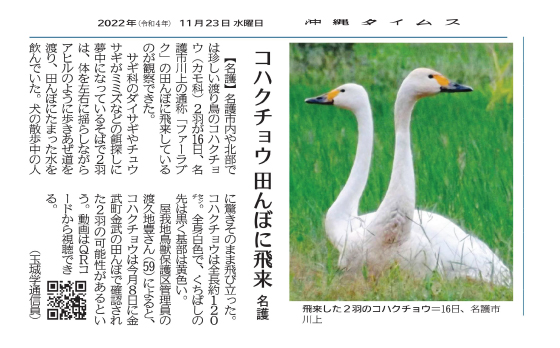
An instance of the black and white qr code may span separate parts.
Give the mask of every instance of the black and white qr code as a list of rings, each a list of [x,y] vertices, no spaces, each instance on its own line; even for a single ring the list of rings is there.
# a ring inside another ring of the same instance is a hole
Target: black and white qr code
[[[47,304],[47,320],[69,320],[73,319],[78,320],[86,320],[86,281],[47,281],[47,295],[48,299]]]

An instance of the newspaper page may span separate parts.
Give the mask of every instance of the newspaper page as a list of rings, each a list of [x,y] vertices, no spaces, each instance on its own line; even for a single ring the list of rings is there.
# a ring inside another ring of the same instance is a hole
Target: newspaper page
[[[554,271],[559,240],[556,224],[559,190],[556,157],[558,133],[558,49],[552,40],[556,22],[552,4],[474,1],[453,2],[220,2],[18,2],[4,4],[2,111],[2,216],[5,220],[2,247],[4,305],[1,346],[93,347],[230,346],[492,346],[513,345],[555,346],[558,280]]]

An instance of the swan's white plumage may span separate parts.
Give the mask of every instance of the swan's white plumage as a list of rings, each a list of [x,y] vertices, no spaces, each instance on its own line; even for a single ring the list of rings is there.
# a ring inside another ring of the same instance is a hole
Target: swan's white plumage
[[[366,184],[372,155],[373,141],[373,122],[368,95],[363,87],[355,84],[345,84],[324,95],[306,100],[310,103],[331,104],[352,111],[358,120],[358,144],[356,156],[348,181],[326,215],[325,228],[330,240],[340,252],[339,267],[356,272],[366,265],[371,272],[379,274],[396,262],[403,269],[420,278],[436,270],[449,278],[469,277],[503,285],[511,285],[511,273],[495,253],[482,241],[464,231],[449,219],[437,214],[415,209],[415,189],[413,165],[410,144],[410,121],[412,110],[417,100],[423,97],[436,94],[446,89],[466,88],[460,85],[451,83],[439,73],[429,69],[420,68],[410,73],[400,88],[395,107],[396,144],[392,175],[387,193],[376,213],[358,216],[359,201]]]
[[[509,270],[492,250],[483,242],[474,236],[467,233],[450,220],[440,215],[428,211],[416,210],[414,214],[410,235],[401,245],[387,246],[367,250],[368,246],[375,245],[375,236],[370,233],[367,228],[375,220],[376,212],[354,217],[346,223],[341,220],[335,221],[327,221],[326,228],[339,231],[339,238],[330,241],[340,250],[339,267],[349,270],[359,271],[364,263],[375,272],[386,269],[394,262],[398,262],[400,267],[409,271],[417,277],[423,277],[434,271],[438,271],[449,278],[462,277],[469,277],[503,285],[510,285],[511,275]]]

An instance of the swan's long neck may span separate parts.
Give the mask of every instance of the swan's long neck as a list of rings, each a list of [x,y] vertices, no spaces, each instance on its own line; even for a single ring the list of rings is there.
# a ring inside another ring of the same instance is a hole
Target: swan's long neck
[[[416,102],[415,98],[409,96],[407,93],[399,91],[395,106],[395,151],[392,172],[387,196],[391,193],[398,192],[402,197],[415,202],[415,186],[413,162],[411,146],[410,124],[412,111]],[[405,188],[405,190],[394,191],[399,188]]]
[[[393,240],[402,236],[406,236],[410,231],[415,207],[415,184],[410,131],[411,114],[417,99],[409,93],[405,89],[401,88],[398,93],[395,105],[395,151],[392,172],[388,190],[378,210],[378,214],[380,226],[391,226],[395,234],[388,239]]]
[[[366,98],[359,108],[354,110],[358,125],[358,141],[357,150],[353,165],[348,179],[343,189],[329,210],[328,216],[339,219],[349,219],[350,217],[357,216],[360,198],[367,182],[372,154],[374,132],[371,108],[369,102]]]

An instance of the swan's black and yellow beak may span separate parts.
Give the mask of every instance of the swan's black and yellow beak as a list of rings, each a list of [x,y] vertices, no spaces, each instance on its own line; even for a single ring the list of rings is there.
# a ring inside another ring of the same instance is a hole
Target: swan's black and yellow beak
[[[334,102],[334,98],[338,95],[340,91],[336,89],[329,92],[316,97],[304,99],[306,103],[315,104],[332,105]]]
[[[468,92],[473,91],[473,88],[469,86],[459,84],[455,82],[449,82],[447,86],[441,86],[440,88],[441,92],[449,93],[462,92]]]
[[[321,95],[316,97],[310,98],[305,99],[305,102],[311,104],[316,104],[331,105],[333,104],[333,100],[328,98],[327,93]]]
[[[474,90],[471,87],[464,85],[459,84],[455,82],[449,81],[445,76],[441,75],[434,75],[433,77],[440,85],[440,91],[443,92],[449,93],[460,92],[469,92]]]

